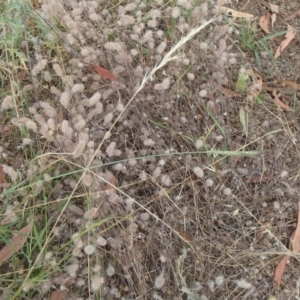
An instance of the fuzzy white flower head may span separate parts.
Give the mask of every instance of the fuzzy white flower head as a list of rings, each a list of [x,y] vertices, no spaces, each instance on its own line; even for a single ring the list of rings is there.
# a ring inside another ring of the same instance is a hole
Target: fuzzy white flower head
[[[156,30],[156,35],[158,38],[162,38],[164,36],[164,32],[162,30],[158,30],[157,32]]]
[[[79,93],[83,92],[85,87],[84,86],[83,84],[76,84],[72,87],[71,92],[72,94]]]
[[[105,239],[101,236],[99,236],[96,241],[97,245],[101,246],[105,246],[107,243],[106,239]]]
[[[112,112],[111,112],[107,114],[104,119],[103,125],[105,126],[110,124],[114,116]]]
[[[180,15],[181,9],[178,7],[174,7],[172,10],[172,14],[171,12],[172,18],[174,18],[175,19],[179,17]]]
[[[84,218],[88,220],[89,220],[93,219],[97,217],[98,208],[97,207],[93,207],[91,208],[84,213]]]
[[[162,184],[166,186],[170,186],[172,184],[172,180],[171,180],[170,176],[166,175],[163,175],[161,178],[161,180]]]
[[[130,52],[132,56],[135,56],[139,54],[139,52],[135,49],[131,49],[131,51]]]
[[[148,221],[150,218],[150,214],[146,212],[145,213],[141,213],[140,216],[140,218],[144,221]]]
[[[163,166],[167,163],[166,162],[164,159],[160,159],[162,160],[159,160],[158,164],[161,166]]]
[[[219,286],[223,284],[224,282],[224,276],[220,275],[221,276],[217,276],[215,279],[215,282],[217,286]]]
[[[235,57],[233,57],[229,59],[229,63],[231,64],[235,64],[237,61]]]
[[[53,255],[53,253],[51,252],[47,252],[45,255],[45,260],[47,261],[51,259]]]
[[[280,205],[279,201],[274,201],[273,204],[274,210],[279,210],[280,209]]]
[[[225,188],[223,191],[224,195],[228,196],[231,195],[232,192],[230,188]]]
[[[147,175],[145,171],[142,171],[139,176],[141,181],[146,181],[147,179]]]
[[[147,26],[151,28],[155,28],[157,26],[157,22],[156,19],[150,19],[149,21],[148,19]]]
[[[156,167],[152,174],[153,177],[156,178],[160,176],[161,172],[161,167],[157,167],[157,169]]]
[[[239,73],[242,74],[246,73],[246,71],[245,67],[241,67],[239,70]]]
[[[153,40],[153,31],[149,30],[147,31],[146,32],[143,37],[144,42],[149,42]]]
[[[35,76],[39,74],[46,66],[48,62],[46,59],[43,59],[39,61],[32,69],[32,75]]]
[[[206,180],[206,186],[209,187],[213,186],[214,183],[212,179],[210,178]]]
[[[94,253],[95,251],[95,247],[92,245],[88,245],[84,247],[84,252],[88,255],[90,255]]]
[[[73,277],[76,277],[76,273],[79,268],[79,265],[77,264],[72,264],[68,266],[67,266],[66,270],[69,275]]]
[[[196,140],[195,145],[196,149],[201,149],[199,148],[203,147],[203,141],[201,139],[197,139],[199,140]]]
[[[64,92],[61,94],[60,101],[60,102],[64,108],[68,108],[70,99],[70,96],[69,92]]]
[[[285,169],[284,171],[282,171],[280,176],[282,177],[280,178],[284,178],[288,176],[288,173]]]
[[[111,142],[107,148],[106,150],[106,154],[110,157],[114,156],[115,152],[116,143],[115,142]]]
[[[47,280],[45,281],[44,281],[41,287],[41,290],[43,294],[45,294],[50,291],[51,287],[51,282]]]
[[[137,6],[134,2],[132,2],[128,4],[124,7],[124,11],[126,12],[135,10]]]
[[[111,277],[112,276],[115,274],[115,270],[113,266],[109,264],[108,268],[106,270],[106,274]]]
[[[160,18],[161,16],[161,11],[157,9],[154,9],[150,11],[150,17],[154,19],[156,18]]]
[[[188,73],[187,76],[188,80],[193,81],[195,79],[195,75],[192,73]]]
[[[166,263],[167,260],[165,256],[164,255],[160,255],[159,259],[162,263]]]
[[[155,84],[154,89],[157,90],[165,90],[169,88],[171,82],[170,78],[166,78],[160,83]]]
[[[145,145],[143,146],[147,146],[150,147],[156,144],[155,143],[152,139],[148,139],[146,140],[145,140],[143,144]]]
[[[25,125],[27,128],[35,132],[37,132],[37,126],[35,122],[30,120],[31,121],[27,121]]]
[[[33,140],[28,138],[23,138],[22,141],[22,145],[24,146],[33,144]]]
[[[76,158],[77,158],[82,155],[83,152],[85,148],[86,144],[86,142],[82,140],[80,141],[79,142],[76,147],[72,153],[73,157]]]
[[[86,187],[90,187],[92,185],[93,181],[93,177],[89,174],[84,174],[82,178],[82,182]]]
[[[206,283],[210,290],[213,291],[214,289],[215,282],[212,280],[210,280]]]
[[[199,96],[202,97],[206,97],[208,92],[206,91],[208,90],[202,90],[199,92]]]
[[[161,54],[165,51],[167,44],[164,40],[163,43],[162,41],[158,47],[157,46],[156,52],[159,54]]]
[[[189,9],[191,8],[191,4],[189,0],[178,0],[177,3],[178,5],[184,7],[184,8]]]
[[[93,292],[94,290],[94,292],[99,290],[103,284],[104,282],[104,278],[102,277],[93,277],[91,280],[91,288]]]
[[[201,169],[203,168],[201,168],[197,166],[198,167],[194,167],[193,170],[194,173],[197,177],[202,178],[204,175],[204,171]]]
[[[77,280],[76,283],[77,286],[80,287],[84,286],[86,284],[84,279],[81,278]]]
[[[10,95],[6,96],[2,101],[1,106],[2,110],[7,110],[13,108],[14,105],[12,96]]]
[[[125,26],[123,27],[131,25],[135,23],[135,18],[129,15],[122,15],[117,23],[120,26]]]
[[[57,75],[57,76],[61,77],[65,74],[64,73],[62,69],[58,63],[54,63],[53,66],[53,68],[55,72]]]
[[[96,92],[88,101],[88,105],[89,107],[93,106],[100,100],[101,96],[102,95],[98,92]]]
[[[154,288],[159,289],[161,289],[164,285],[165,283],[165,279],[163,271],[161,274],[156,277],[154,285]]]
[[[205,49],[209,46],[208,45],[206,42],[201,42],[200,45],[200,49],[204,50]]]
[[[250,289],[252,286],[252,284],[248,282],[244,279],[239,279],[241,280],[235,280],[235,284],[236,283],[238,287],[245,289]]]

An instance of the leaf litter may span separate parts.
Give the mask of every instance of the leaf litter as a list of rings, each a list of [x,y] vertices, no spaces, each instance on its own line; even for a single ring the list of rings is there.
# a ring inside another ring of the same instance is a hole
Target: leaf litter
[[[289,87],[293,89],[298,90],[300,91],[300,84],[295,83],[291,81],[287,81],[285,80],[283,81],[282,82],[283,86]]]
[[[3,184],[5,181],[5,177],[2,165],[0,165],[0,184]]]
[[[270,22],[271,18],[271,14],[268,12],[267,12],[260,18],[259,23],[259,24],[263,30],[267,33],[271,33],[269,29]]]
[[[255,272],[260,268],[254,260],[245,260],[244,248],[249,246],[243,234],[256,228],[263,246],[265,235],[255,223],[257,212],[267,219],[274,220],[273,211],[269,204],[282,193],[280,183],[275,182],[282,162],[290,165],[283,159],[289,156],[287,140],[277,140],[276,132],[271,134],[282,158],[275,161],[276,166],[261,165],[261,157],[253,157],[249,160],[240,156],[231,156],[233,166],[220,160],[213,152],[226,149],[226,141],[231,150],[259,147],[262,140],[265,151],[273,153],[273,144],[268,139],[269,132],[278,127],[279,118],[272,118],[251,98],[260,97],[267,70],[260,70],[262,77],[251,63],[245,61],[243,55],[229,42],[234,27],[227,24],[222,26],[219,32],[200,46],[203,60],[200,64],[192,54],[197,43],[188,45],[186,57],[169,66],[151,78],[154,82],[148,84],[147,88],[112,129],[105,147],[111,142],[116,142],[116,149],[109,155],[95,149],[117,117],[117,102],[122,108],[128,100],[122,92],[107,87],[98,76],[90,76],[80,69],[81,76],[70,72],[66,75],[83,88],[72,88],[71,82],[61,87],[59,93],[71,90],[73,107],[66,101],[64,106],[55,106],[56,114],[49,116],[42,110],[37,114],[34,106],[30,107],[39,129],[25,119],[21,126],[31,125],[36,135],[31,138],[36,142],[44,128],[53,127],[54,144],[47,140],[50,151],[55,150],[58,158],[60,150],[72,154],[74,144],[79,140],[85,145],[81,156],[76,157],[76,165],[85,169],[87,161],[95,151],[99,160],[93,163],[93,172],[86,174],[81,183],[89,197],[86,208],[85,197],[76,192],[73,206],[65,211],[68,222],[67,232],[74,233],[74,228],[93,228],[87,235],[83,231],[78,232],[80,239],[74,241],[73,260],[84,268],[75,276],[76,286],[89,286],[92,297],[97,297],[96,291],[110,293],[116,297],[124,292],[124,281],[118,286],[118,276],[129,276],[137,282],[157,282],[155,292],[146,297],[169,299],[179,297],[181,291],[185,291],[191,299],[198,296],[201,283],[209,279],[208,288],[202,288],[203,298],[213,298],[222,293],[228,297],[259,298],[257,284],[249,278],[236,278],[237,288],[246,290],[243,296],[230,288],[232,266],[241,266]],[[114,84],[124,71],[139,70],[138,82],[166,54],[156,49],[164,38],[158,1],[155,10],[149,10],[150,21],[141,28],[134,12],[147,10],[147,5],[137,9],[137,2],[120,7],[120,19],[114,19],[113,14],[105,19],[109,34],[104,40],[114,38],[114,24],[121,25],[128,39],[134,32],[142,37],[130,45],[142,45],[128,51],[135,54],[134,63],[119,67],[121,62],[114,58],[114,50],[106,51],[101,44],[92,43],[92,48],[102,53],[100,57],[95,54],[85,56],[85,61],[99,61],[104,66],[112,65],[111,72],[97,65],[90,64],[90,68],[97,72],[102,79],[107,79]],[[103,290],[93,285],[93,281],[85,278],[86,267],[85,246],[101,234],[105,242],[97,243],[97,259],[91,254],[88,259],[95,273],[107,267],[94,265],[97,261],[111,263],[118,261],[113,281],[105,275]],[[166,261],[173,266],[183,246],[189,248],[186,252],[188,260],[174,276],[181,286],[165,292],[164,288],[170,284],[168,271],[164,266]],[[180,14],[193,1],[178,1],[178,7],[172,8],[172,20],[178,19],[179,23],[176,29],[182,33],[189,28]],[[198,151],[213,151],[208,160],[205,154],[180,155],[180,160],[169,153],[194,150],[194,142],[198,139],[205,141]],[[199,90],[208,95],[205,100],[214,119],[206,119],[194,93]],[[243,63],[254,71],[244,73],[234,92],[233,72],[237,66]],[[79,177],[67,176],[57,189],[56,195],[74,188]],[[196,281],[193,275],[199,262],[202,268],[201,253],[211,258],[203,264],[203,274],[209,269],[209,277],[199,273]],[[143,264],[150,271],[145,274],[123,273],[131,265],[135,271]],[[112,172],[112,177],[106,179],[94,164],[103,165]],[[169,89],[154,90],[155,84],[166,78],[170,83]],[[142,291],[132,289],[128,284],[125,297],[135,299]],[[50,291],[51,298],[69,297],[61,285],[60,291]],[[166,128],[170,127],[167,133],[148,123],[153,117]],[[101,100],[97,99],[88,106],[82,105],[95,92],[101,94]],[[188,67],[190,74],[174,89],[174,83]],[[116,216],[113,222],[103,226],[98,222],[110,215]],[[150,209],[149,218],[140,217],[140,209]],[[161,254],[158,261],[148,245],[157,248]],[[229,17],[244,18],[244,13],[229,12]],[[138,87],[127,81],[128,89],[132,95]],[[190,176],[196,165],[202,168],[198,176]],[[222,248],[226,244],[234,258],[234,262]],[[201,195],[201,202],[193,203],[193,194]],[[271,110],[275,108],[273,103],[265,101],[264,106]],[[156,159],[162,149],[166,150],[167,156]],[[201,15],[196,15],[198,5],[193,12],[193,18],[200,21]],[[65,174],[65,170],[58,167],[57,173],[49,175]],[[270,295],[271,286],[266,291],[258,290],[264,295]],[[218,228],[214,233],[214,240],[211,239],[211,228]],[[271,112],[277,117],[282,112],[278,109]],[[66,70],[75,70],[65,61]],[[217,268],[219,261],[224,262],[224,268]],[[75,296],[84,297],[78,288]],[[264,281],[266,273],[263,269],[260,275]],[[127,44],[122,35],[118,35],[118,39]],[[190,147],[182,135],[192,141]],[[154,216],[159,216],[154,224],[150,219]],[[154,55],[148,60],[147,52],[160,55]],[[155,23],[159,22],[161,31],[154,27]],[[268,164],[273,163],[271,154],[268,158]],[[87,110],[89,114],[88,122],[85,126]],[[184,211],[184,221],[178,223]],[[41,166],[47,165],[48,161],[42,161]],[[154,142],[144,148],[149,140]],[[168,38],[168,46],[174,42]],[[210,241],[205,247],[202,241]],[[229,240],[241,242],[229,244]],[[247,193],[251,199],[242,197]],[[188,90],[192,95],[183,95]],[[177,232],[172,238],[172,229]],[[40,195],[36,188],[36,199]],[[243,235],[238,234],[242,226]],[[120,158],[120,164],[113,163]],[[164,185],[166,177],[170,182]],[[91,3],[91,11],[96,3]],[[65,31],[69,31],[67,21]],[[138,52],[143,47],[144,54]],[[159,223],[163,216],[163,226]],[[67,79],[61,75],[62,82]],[[41,139],[47,139],[46,133]],[[284,143],[285,149],[279,148]],[[130,31],[133,25],[135,32]],[[194,261],[195,265],[188,263]]]
[[[290,109],[290,107],[281,101],[278,96],[277,93],[276,89],[273,90],[274,101],[279,107],[289,111]]]
[[[235,10],[224,6],[216,6],[216,10],[217,9],[221,12],[226,14],[228,17],[239,18],[246,19],[250,20],[255,18],[256,17],[252,14],[242,12],[238,11]]]
[[[97,65],[92,64],[88,64],[89,66],[90,67],[96,71],[101,77],[105,79],[109,79],[111,82],[112,83],[117,82],[117,80],[115,76],[110,72],[104,68]]]
[[[4,246],[0,251],[0,265],[1,265],[10,258],[21,249],[24,245],[31,231],[32,225],[33,224],[27,224],[22,230],[15,234],[13,236],[7,245]]]
[[[298,203],[298,217],[296,230],[294,232],[291,238],[290,245],[291,250],[295,253],[299,253],[300,251],[300,200]],[[275,270],[275,280],[278,285],[280,285],[285,269],[287,262],[290,257],[290,255],[285,255],[277,266]]]
[[[274,58],[277,59],[281,54],[286,47],[288,47],[288,46],[295,37],[296,33],[296,29],[290,25],[288,23],[287,26],[288,31],[286,35],[285,36],[286,39],[282,41],[278,48],[277,49],[275,53]]]

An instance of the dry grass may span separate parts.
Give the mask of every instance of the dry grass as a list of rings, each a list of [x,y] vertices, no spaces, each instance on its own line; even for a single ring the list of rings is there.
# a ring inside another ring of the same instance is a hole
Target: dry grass
[[[50,299],[54,292],[67,291],[64,299],[274,299],[296,299],[298,291],[298,258],[294,254],[284,276],[282,286],[277,287],[274,281],[274,271],[281,254],[287,253],[289,239],[296,223],[299,177],[298,156],[299,107],[296,90],[284,95],[284,99],[292,108],[292,112],[284,112],[275,105],[269,93],[264,91],[258,102],[246,92],[236,99],[222,94],[222,86],[234,91],[240,68],[259,68],[265,84],[272,86],[282,79],[298,81],[296,49],[294,44],[276,62],[269,57],[276,48],[276,40],[264,39],[264,44],[256,47],[263,34],[257,30],[249,31],[246,22],[221,17],[206,1],[128,1],[104,3],[50,0],[42,3],[24,0],[17,3],[8,1],[2,4],[1,27],[3,39],[1,57],[0,160],[6,180],[1,184],[0,237],[1,244],[7,244],[12,235],[31,221],[33,225],[31,234],[23,248],[1,266],[2,299]],[[99,65],[113,72],[119,81],[116,85],[105,80],[86,66],[90,63]],[[260,7],[256,1],[249,1],[253,11],[259,16]],[[241,43],[251,39],[254,48],[247,48]],[[278,21],[274,32],[285,30]],[[293,12],[293,6],[284,5],[286,12]],[[242,125],[240,115],[241,109],[245,115]]]

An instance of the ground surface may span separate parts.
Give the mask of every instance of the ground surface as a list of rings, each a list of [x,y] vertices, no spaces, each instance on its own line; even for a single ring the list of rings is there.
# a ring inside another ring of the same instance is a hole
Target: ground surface
[[[0,197],[1,247],[9,243],[12,236],[29,224],[30,234],[22,248],[2,262],[0,275],[2,299],[285,299],[299,299],[299,262],[296,256],[290,259],[279,288],[274,279],[274,273],[283,253],[287,253],[290,238],[297,224],[299,189],[299,120],[300,108],[298,90],[282,85],[283,80],[300,82],[299,33],[275,61],[274,53],[286,34],[287,26],[285,20],[299,9],[299,1],[273,1],[281,7],[273,27],[269,26],[272,38],[259,27],[259,20],[268,10],[263,1],[233,1],[225,7],[254,15],[254,20],[246,21],[218,11],[211,2],[191,0],[165,1],[56,1],[2,1],[1,42],[0,180],[2,193]],[[299,14],[286,21],[296,29],[300,29]],[[281,101],[290,107],[278,106],[274,101],[274,87]],[[189,32],[203,24],[203,29],[193,36]],[[99,65],[112,73],[96,69],[89,64]],[[172,60],[169,52],[172,48],[178,57]],[[243,82],[243,74],[251,74],[248,82]]]

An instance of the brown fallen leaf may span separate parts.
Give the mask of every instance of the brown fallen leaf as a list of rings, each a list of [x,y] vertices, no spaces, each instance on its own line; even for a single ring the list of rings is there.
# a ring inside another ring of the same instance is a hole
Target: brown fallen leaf
[[[113,82],[117,82],[117,79],[116,78],[112,73],[105,69],[97,65],[91,64],[88,65],[93,68],[102,78],[109,79],[113,84]]]
[[[293,252],[298,253],[300,252],[300,201],[298,201],[298,217],[296,230],[294,232],[291,238],[291,242],[290,247],[290,249],[291,247]],[[288,260],[290,256],[289,255],[285,255],[277,266],[275,270],[275,280],[278,285],[282,284],[281,283],[281,280],[284,272],[287,261]]]
[[[66,280],[64,284],[67,288],[68,287],[74,284],[75,282],[75,278],[70,276],[66,279]]]
[[[277,86],[276,89],[278,88],[278,89],[280,93],[285,94],[291,94],[292,96],[293,92],[291,89],[292,88],[286,87],[278,87],[278,83],[277,85],[276,83]],[[263,90],[270,92],[274,92],[273,91],[275,87],[273,86],[271,86],[263,85]]]
[[[277,14],[273,13],[272,12],[271,19],[271,24],[272,28],[273,28],[277,18]]]
[[[297,226],[295,231],[291,239],[291,243],[292,249],[294,252],[299,252],[300,250],[300,201],[298,201],[298,217]]]
[[[275,54],[274,57],[276,59],[280,56],[283,51],[290,43],[294,38],[296,34],[296,32],[295,28],[288,24],[287,23],[288,30],[287,34],[285,36],[286,39],[282,41],[278,48],[277,49]]]
[[[259,240],[264,237],[267,232],[268,232],[268,228],[270,228],[270,223],[268,222],[264,222],[262,225],[262,226],[259,230],[257,234],[257,240]]]
[[[237,150],[241,147],[241,143],[240,143],[242,139],[242,136],[238,136],[238,137],[233,138],[229,146],[230,146],[230,150],[232,151],[236,151]],[[232,155],[231,158],[233,162],[233,163],[237,163],[240,160],[241,156],[238,156]]]
[[[110,190],[115,191],[116,187],[116,177],[114,177],[113,175],[109,178],[110,179],[106,181],[108,181],[106,184],[105,190],[107,191]]]
[[[263,172],[262,175],[254,175],[250,176],[247,180],[247,182],[252,183],[258,183],[265,182],[271,179],[271,177],[270,173],[266,172]]]
[[[260,18],[259,23],[260,27],[267,33],[270,33],[269,28],[271,16],[270,12],[269,11],[267,12]]]
[[[278,106],[284,109],[289,111],[290,109],[290,107],[284,103],[278,98],[276,89],[273,90],[274,101]]]
[[[268,4],[270,5],[270,8],[273,13],[278,14],[279,14],[279,6],[274,4],[270,4],[272,3]]]
[[[59,110],[56,116],[56,120],[57,124],[61,124],[63,121],[64,116],[63,111],[63,107],[61,104],[59,107]]]
[[[284,81],[286,80],[282,81],[283,85],[289,87],[290,87],[294,89],[300,90],[300,84],[295,83],[290,81]]]
[[[57,290],[55,291],[54,291],[51,293],[50,300],[64,300],[68,294],[68,291],[64,290],[64,291]]]
[[[252,83],[250,87],[249,86],[249,91],[253,98],[256,99],[260,94],[262,90],[263,86],[263,81],[261,76],[253,71],[254,70],[249,69],[245,71],[252,79]]]
[[[225,96],[234,98],[235,97],[239,97],[240,95],[240,94],[236,92],[223,87],[222,85],[220,88],[221,91]]]
[[[5,178],[3,168],[1,164],[0,167],[0,184],[3,184],[5,182]]]
[[[269,1],[267,2],[264,0],[257,0],[260,4],[266,7],[266,8],[274,13],[278,13],[277,14],[279,13],[279,7],[280,6],[269,3]]]
[[[298,16],[299,14],[300,16],[300,9],[298,10],[294,13],[289,16],[283,20],[285,22],[294,18]]]
[[[180,231],[179,233],[182,238],[188,242],[192,242],[193,241],[193,237],[188,233],[184,231]]]
[[[224,6],[216,6],[216,10],[217,9],[221,12],[226,14],[227,16],[231,17],[247,19],[253,19],[255,16],[252,14],[240,12],[229,8]]]
[[[26,241],[30,232],[31,232],[32,224],[28,224],[20,231],[18,233],[14,234],[9,243],[2,248],[0,252],[0,265],[2,265],[2,263],[6,261],[22,248]]]
[[[289,257],[287,254],[286,257],[285,255],[277,266],[275,270],[275,282],[279,285],[281,284],[281,280],[284,272],[287,261],[289,258]]]
[[[11,136],[12,132],[12,125],[6,124],[5,124],[1,127],[0,128],[0,137],[6,137]]]
[[[22,70],[23,71],[19,71],[17,74],[18,79],[21,79],[19,80],[24,81],[26,79],[27,75],[27,71],[26,70]]]

